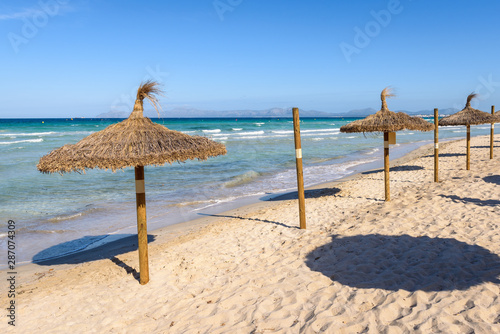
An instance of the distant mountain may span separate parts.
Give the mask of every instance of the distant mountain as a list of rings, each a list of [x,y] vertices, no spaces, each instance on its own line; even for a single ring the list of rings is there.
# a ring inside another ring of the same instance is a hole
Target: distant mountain
[[[438,110],[440,116],[449,115],[453,114],[461,110],[454,108],[444,108]],[[433,109],[431,110],[424,110],[416,112],[408,112],[409,114],[428,115],[434,115],[434,111]]]
[[[224,111],[202,110],[191,108],[174,108],[160,113],[160,117],[171,118],[199,118],[222,117],[241,117],[239,118],[248,117],[293,117],[292,108],[274,108],[263,110],[232,110]],[[334,117],[339,115],[320,111],[310,110],[300,110],[300,117]],[[95,117],[99,118],[128,118],[129,113],[114,111],[100,114]],[[159,115],[154,111],[145,111],[144,116],[156,118]]]
[[[208,118],[225,117],[229,118],[260,117],[268,117],[272,118],[285,117],[292,117],[292,108],[272,108],[264,110],[232,110],[224,111],[202,110],[191,108],[176,108],[159,113],[160,116],[166,118]],[[334,113],[312,110],[300,110],[300,117],[364,117],[376,113],[377,110],[370,108],[352,110],[344,113]],[[96,116],[98,118],[127,118],[130,113],[115,111],[110,111]],[[398,110],[406,113],[410,115],[433,115],[434,111],[430,110],[413,111]],[[455,113],[460,110],[453,108],[439,109],[439,115],[449,115]],[[158,114],[153,110],[144,111],[144,115],[151,118],[157,118]]]
[[[365,109],[360,109],[352,110],[346,113],[345,113],[338,114],[345,117],[364,117],[377,112],[378,111],[372,108],[363,108]]]
[[[377,113],[375,112],[379,111],[372,108],[367,108],[363,109],[352,110],[346,113],[333,114],[337,116],[350,117],[365,117],[372,114]],[[435,110],[406,111],[408,110],[397,110],[394,112],[403,112],[413,116],[418,115],[433,115]],[[458,109],[452,108],[446,108],[444,109],[439,109],[439,115],[441,116],[446,115],[450,115],[459,111]]]

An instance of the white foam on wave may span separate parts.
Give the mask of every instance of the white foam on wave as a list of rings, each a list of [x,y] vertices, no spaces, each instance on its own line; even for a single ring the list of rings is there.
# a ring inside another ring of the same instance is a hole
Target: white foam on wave
[[[304,180],[306,180],[305,186],[311,186],[315,184],[319,184],[339,179],[348,175],[353,172],[352,168],[363,164],[372,162],[378,160],[375,158],[366,158],[364,159],[355,160],[342,163],[338,163],[316,166],[308,166],[304,167]],[[294,168],[289,170],[274,174],[272,178],[267,183],[272,191],[287,191],[290,189],[294,189],[296,185],[293,181],[295,178],[295,172]]]
[[[312,183],[324,182],[341,178],[351,173],[352,168],[360,165],[376,161],[376,158],[369,158],[367,159],[363,159],[350,161],[339,164],[326,165],[320,166],[312,166],[304,168],[304,176],[308,176],[308,177]]]
[[[256,139],[277,138],[286,138],[291,136],[285,135],[265,135],[264,131],[257,131],[255,132],[241,133],[233,134],[229,134],[225,133],[217,135],[212,135],[212,139],[215,140],[228,140],[229,138],[232,140],[243,140]]]
[[[58,136],[62,136],[71,135],[69,136],[78,135],[89,135],[94,133],[97,131],[66,131],[64,132],[54,132],[53,134]]]
[[[254,123],[255,125],[260,127],[261,126],[265,124],[266,123]]]
[[[220,198],[212,200],[212,203],[205,206],[193,209],[193,211],[198,211],[206,209],[220,204],[232,202],[241,199],[249,197],[257,196],[261,196],[266,194],[266,192],[253,192],[255,193],[250,193],[243,195],[236,196],[232,196],[220,199]]]
[[[268,138],[271,136],[242,136],[237,138],[233,137],[233,138],[238,139],[259,139]]]
[[[338,132],[326,132],[324,133],[305,133],[300,135],[303,137],[320,136],[329,136],[341,134]]]
[[[229,181],[225,182],[223,186],[227,188],[230,188],[248,183],[259,177],[260,177],[261,174],[255,171],[251,170],[246,172],[242,174],[237,175],[231,178]]]
[[[81,217],[87,213],[84,212],[79,212],[79,213],[67,215],[65,216],[59,216],[52,218],[48,219],[48,221],[56,222],[59,221],[71,220],[76,218]]]
[[[374,148],[369,151],[364,154],[368,155],[371,155],[379,151],[381,149],[377,148]]]
[[[331,134],[340,133],[340,129],[332,128],[330,129],[320,129],[304,130],[300,130],[301,134],[306,134],[311,133],[317,135],[321,135],[322,132],[325,132],[327,134]],[[292,130],[275,130],[270,132],[280,134],[292,134],[295,132]]]
[[[340,129],[336,128],[333,128],[329,129],[323,129],[305,130],[301,130],[301,133],[309,133],[326,132],[340,132]]]
[[[204,133],[220,133],[221,131],[221,129],[205,129],[201,131]]]
[[[8,145],[13,144],[24,143],[28,142],[35,143],[41,142],[44,140],[41,138],[37,139],[33,139],[23,140],[16,141],[4,142],[0,142],[0,145]]]
[[[241,128],[232,128],[233,131],[240,131],[243,129]]]
[[[236,134],[240,136],[257,135],[264,134],[264,131],[260,130],[262,131],[258,131],[242,132]]]
[[[0,136],[4,136],[6,137],[8,136],[14,138],[20,136],[43,136],[55,134],[58,132],[49,131],[51,132],[44,132],[26,133],[0,133]]]

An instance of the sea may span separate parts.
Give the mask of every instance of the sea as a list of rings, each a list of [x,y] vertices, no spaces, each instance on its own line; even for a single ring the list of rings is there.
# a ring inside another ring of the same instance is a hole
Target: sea
[[[87,118],[38,119],[0,119],[0,249],[7,255],[9,225],[15,228],[16,265],[45,261],[84,250],[99,244],[136,233],[135,189],[134,168],[128,168],[114,172],[95,169],[85,173],[43,174],[35,167],[42,156],[63,145],[75,142],[120,120]],[[161,118],[152,120],[171,129],[191,135],[205,136],[226,145],[227,155],[205,160],[145,167],[148,231],[206,216],[218,214],[231,208],[270,199],[274,196],[295,190],[297,186],[293,126],[292,118],[188,118],[176,119]],[[383,134],[340,133],[340,127],[357,118],[301,118],[300,124],[305,187],[335,180],[377,166],[382,167]],[[397,133],[397,144],[391,146],[391,159],[399,157],[421,145],[433,142],[433,132],[401,131]],[[465,138],[466,127],[439,127],[440,141]],[[472,127],[472,135],[489,135],[490,125]],[[7,261],[5,256],[0,262],[0,269],[6,269]],[[427,117],[428,121],[433,122],[433,118]]]

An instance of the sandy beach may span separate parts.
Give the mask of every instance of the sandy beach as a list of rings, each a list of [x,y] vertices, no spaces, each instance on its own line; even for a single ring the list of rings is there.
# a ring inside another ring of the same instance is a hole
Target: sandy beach
[[[472,138],[471,171],[465,170],[465,140],[440,144],[440,183],[433,182],[434,166],[433,145],[427,145],[391,163],[391,202],[384,202],[383,170],[360,173],[343,180],[320,185],[306,190],[307,230],[299,230],[297,195],[286,195],[214,216],[150,232],[149,256],[151,282],[143,286],[137,282],[138,258],[134,239],[122,240],[43,265],[32,264],[17,268],[16,295],[16,327],[8,326],[8,317],[2,316],[0,331],[24,333],[198,333],[500,333],[500,135],[495,136],[495,159],[489,160],[489,136]],[[3,292],[0,301],[4,315],[10,299]]]

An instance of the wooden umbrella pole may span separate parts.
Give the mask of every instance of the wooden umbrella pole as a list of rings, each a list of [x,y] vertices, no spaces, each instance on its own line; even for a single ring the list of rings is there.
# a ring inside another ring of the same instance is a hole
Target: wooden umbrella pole
[[[490,159],[493,159],[493,155],[494,139],[494,122],[492,122],[491,125],[490,142]],[[495,111],[495,105],[491,106],[491,114],[494,115]]]
[[[135,169],[136,195],[137,218],[138,238],[139,263],[140,269],[140,284],[144,285],[149,282],[148,248],[147,233],[146,205],[144,175],[144,166],[137,166]]]
[[[389,167],[390,169],[389,160],[389,134],[388,132],[384,132],[384,169],[385,189],[385,201],[390,201],[390,188],[389,181],[390,183],[389,176]]]
[[[434,125],[435,123],[434,139],[434,182],[439,182],[439,138],[438,127],[439,123],[438,116],[438,110],[436,107],[434,110]]]
[[[467,125],[467,143],[466,160],[466,169],[469,170],[470,170],[470,125]]]
[[[301,145],[299,112],[298,108],[293,108],[294,140],[295,138],[296,163],[297,175],[298,193],[299,205],[299,209],[300,229],[306,229],[305,204],[304,184],[303,177],[302,154]]]

